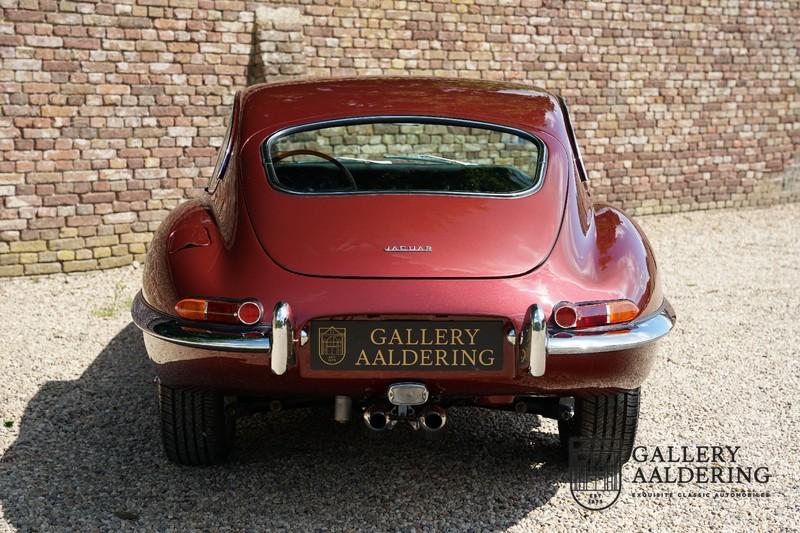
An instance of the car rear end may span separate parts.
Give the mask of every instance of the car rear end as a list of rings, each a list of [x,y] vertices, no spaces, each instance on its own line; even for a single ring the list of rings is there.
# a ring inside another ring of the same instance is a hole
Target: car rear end
[[[256,410],[333,403],[336,420],[344,422],[356,414],[374,431],[390,429],[400,422],[435,433],[446,425],[448,407],[470,405],[535,413],[560,419],[564,435],[580,436],[586,417],[638,410],[638,389],[653,363],[652,343],[671,329],[675,316],[661,295],[648,245],[634,224],[616,211],[592,211],[581,182],[576,178],[574,153],[558,125],[566,118],[554,108],[538,128],[512,121],[495,122],[442,115],[397,113],[392,109],[383,113],[279,125],[232,141],[231,167],[214,204],[187,206],[170,232],[159,269],[171,272],[169,283],[159,274],[134,304],[134,317],[145,332],[148,352],[158,368],[169,435],[212,431],[193,418],[193,428],[173,413],[212,406],[207,418],[215,422],[215,442],[225,443],[231,417]],[[221,458],[212,454],[205,459],[174,446],[170,457],[178,462],[207,463]],[[189,387],[211,397],[184,396]],[[620,428],[620,435],[630,441],[630,429]]]

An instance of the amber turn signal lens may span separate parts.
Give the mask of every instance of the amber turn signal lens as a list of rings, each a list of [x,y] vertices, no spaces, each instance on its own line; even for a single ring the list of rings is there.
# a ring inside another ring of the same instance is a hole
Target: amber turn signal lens
[[[607,320],[608,324],[615,324],[628,322],[635,318],[640,313],[637,305],[628,300],[619,300],[615,301],[607,302]]]
[[[206,318],[207,301],[198,299],[184,299],[175,304],[175,311],[180,317],[192,320],[205,320]]]

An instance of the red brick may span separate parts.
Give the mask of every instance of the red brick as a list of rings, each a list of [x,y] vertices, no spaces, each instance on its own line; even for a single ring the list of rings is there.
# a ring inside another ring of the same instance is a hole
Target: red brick
[[[81,200],[86,203],[92,203],[113,202],[116,195],[112,192],[99,192],[97,193],[89,193],[82,195]]]
[[[631,4],[590,2],[548,3],[520,0],[449,3],[376,2],[368,9],[322,2],[249,3],[232,0],[133,0],[129,3],[77,3],[52,0],[20,0],[2,9],[3,31],[0,35],[0,220],[0,241],[56,241],[60,238],[81,238],[73,250],[47,251],[17,259],[0,276],[109,267],[142,258],[143,245],[170,208],[182,200],[202,196],[235,91],[254,81],[315,77],[390,74],[514,80],[551,90],[568,98],[596,201],[609,201],[637,213],[762,204],[799,198],[796,175],[800,99],[793,74],[800,69],[793,12],[779,2],[765,1],[758,9],[742,8],[729,0],[710,6],[689,4],[664,8],[657,3],[634,0]],[[100,242],[107,235],[131,247],[112,250]],[[753,28],[770,28],[769,39],[757,39],[748,33]]]
[[[77,216],[67,217],[67,226],[95,226],[99,225],[101,221],[101,217],[96,215],[79,215]]]

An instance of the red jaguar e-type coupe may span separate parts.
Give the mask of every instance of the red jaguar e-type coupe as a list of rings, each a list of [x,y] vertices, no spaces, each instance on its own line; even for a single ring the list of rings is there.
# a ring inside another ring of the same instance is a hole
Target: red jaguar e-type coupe
[[[640,229],[618,209],[591,201],[583,164],[564,101],[541,90],[503,83],[405,78],[320,81],[252,86],[238,94],[206,196],[180,205],[161,224],[147,256],[142,292],[135,298],[132,313],[157,372],[163,440],[168,458],[180,464],[219,463],[230,448],[236,417],[256,411],[330,403],[337,421],[347,422],[355,412],[374,431],[390,429],[400,422],[435,433],[445,425],[449,406],[478,406],[558,418],[562,443],[573,437],[608,439],[630,456],[638,420],[640,387],[655,360],[655,342],[671,330],[676,316],[664,297],[652,251]]]

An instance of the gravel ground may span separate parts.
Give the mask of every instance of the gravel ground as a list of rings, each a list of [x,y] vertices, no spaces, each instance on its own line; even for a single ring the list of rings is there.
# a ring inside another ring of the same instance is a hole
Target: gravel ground
[[[645,386],[638,444],[649,446],[741,445],[737,466],[767,466],[772,477],[767,484],[639,485],[632,482],[636,466],[625,466],[623,493],[616,505],[602,513],[582,510],[571,497],[566,467],[558,461],[554,422],[529,416],[454,408],[446,433],[434,442],[400,429],[382,439],[369,438],[358,424],[337,427],[326,410],[304,410],[251,418],[240,425],[238,445],[228,465],[206,469],[179,468],[166,462],[160,449],[153,381],[140,334],[130,322],[127,307],[140,282],[141,271],[133,268],[87,274],[0,281],[0,377],[0,530],[322,530],[534,530],[623,529],[652,530],[791,530],[800,528],[798,445],[798,318],[800,204],[767,209],[689,213],[640,219],[657,252],[669,296],[680,318],[675,331],[662,343],[662,356]],[[691,490],[719,495],[748,489],[769,493],[769,497],[679,497]],[[672,496],[636,497],[643,490]]]

